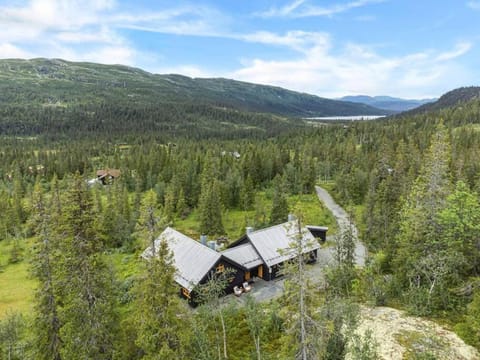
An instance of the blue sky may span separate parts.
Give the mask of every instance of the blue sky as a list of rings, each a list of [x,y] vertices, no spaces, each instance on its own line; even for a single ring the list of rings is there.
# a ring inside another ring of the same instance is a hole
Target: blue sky
[[[480,0],[226,0],[169,1],[125,0],[0,0],[0,58],[25,58],[44,57],[136,66],[154,73],[178,73],[194,77],[223,77],[252,82],[275,85],[328,97],[357,94],[402,96],[408,99],[437,96],[458,86],[479,85],[480,74]]]

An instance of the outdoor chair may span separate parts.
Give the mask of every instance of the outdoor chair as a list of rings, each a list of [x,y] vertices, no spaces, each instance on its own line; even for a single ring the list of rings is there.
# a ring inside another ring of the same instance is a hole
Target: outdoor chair
[[[243,290],[241,287],[237,286],[236,286],[232,289],[234,290],[234,293],[236,296],[240,296],[242,294]]]

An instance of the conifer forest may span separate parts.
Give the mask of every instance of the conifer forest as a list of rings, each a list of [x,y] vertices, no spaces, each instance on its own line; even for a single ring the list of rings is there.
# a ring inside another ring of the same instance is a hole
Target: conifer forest
[[[74,360],[79,359],[190,359],[194,360],[255,359],[380,359],[381,340],[368,331],[358,332],[365,308],[387,307],[401,310],[408,315],[440,324],[480,351],[480,99],[460,97],[450,103],[369,121],[315,121],[291,114],[273,113],[268,108],[250,109],[211,97],[159,98],[142,101],[123,97],[123,83],[95,87],[98,94],[77,86],[74,100],[62,98],[52,84],[31,92],[4,79],[0,99],[0,359]],[[213,274],[206,283],[199,285],[196,307],[180,296],[173,256],[166,241],[148,261],[140,256],[169,225],[196,240],[202,235],[230,244],[244,236],[247,226],[257,230],[286,222],[290,213],[303,223],[329,227],[327,240],[320,247],[330,247],[334,260],[315,278],[306,275],[312,266],[301,255],[284,265],[281,278],[284,289],[278,297],[258,302],[252,294],[242,293],[241,302],[223,292],[230,278],[228,272]],[[330,212],[318,199],[315,186],[325,188],[348,213],[369,253],[363,266],[355,262],[353,234],[341,230]],[[404,355],[406,359],[451,359],[435,347],[444,340],[432,337],[414,352]],[[97,181],[97,170],[117,169],[121,175]],[[416,341],[405,335],[403,342]]]

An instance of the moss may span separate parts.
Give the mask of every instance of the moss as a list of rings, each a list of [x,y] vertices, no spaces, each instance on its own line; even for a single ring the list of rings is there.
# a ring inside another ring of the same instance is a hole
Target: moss
[[[418,331],[402,331],[394,335],[397,342],[404,347],[405,351],[402,358],[406,360],[437,359],[444,358],[446,350],[448,349],[448,344],[438,337]]]

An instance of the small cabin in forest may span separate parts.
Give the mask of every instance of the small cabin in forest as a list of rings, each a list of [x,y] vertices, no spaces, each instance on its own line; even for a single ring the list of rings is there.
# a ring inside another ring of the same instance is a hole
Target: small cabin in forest
[[[121,171],[118,169],[102,169],[96,171],[97,180],[102,182],[103,186],[111,183],[112,182],[121,175]]]

